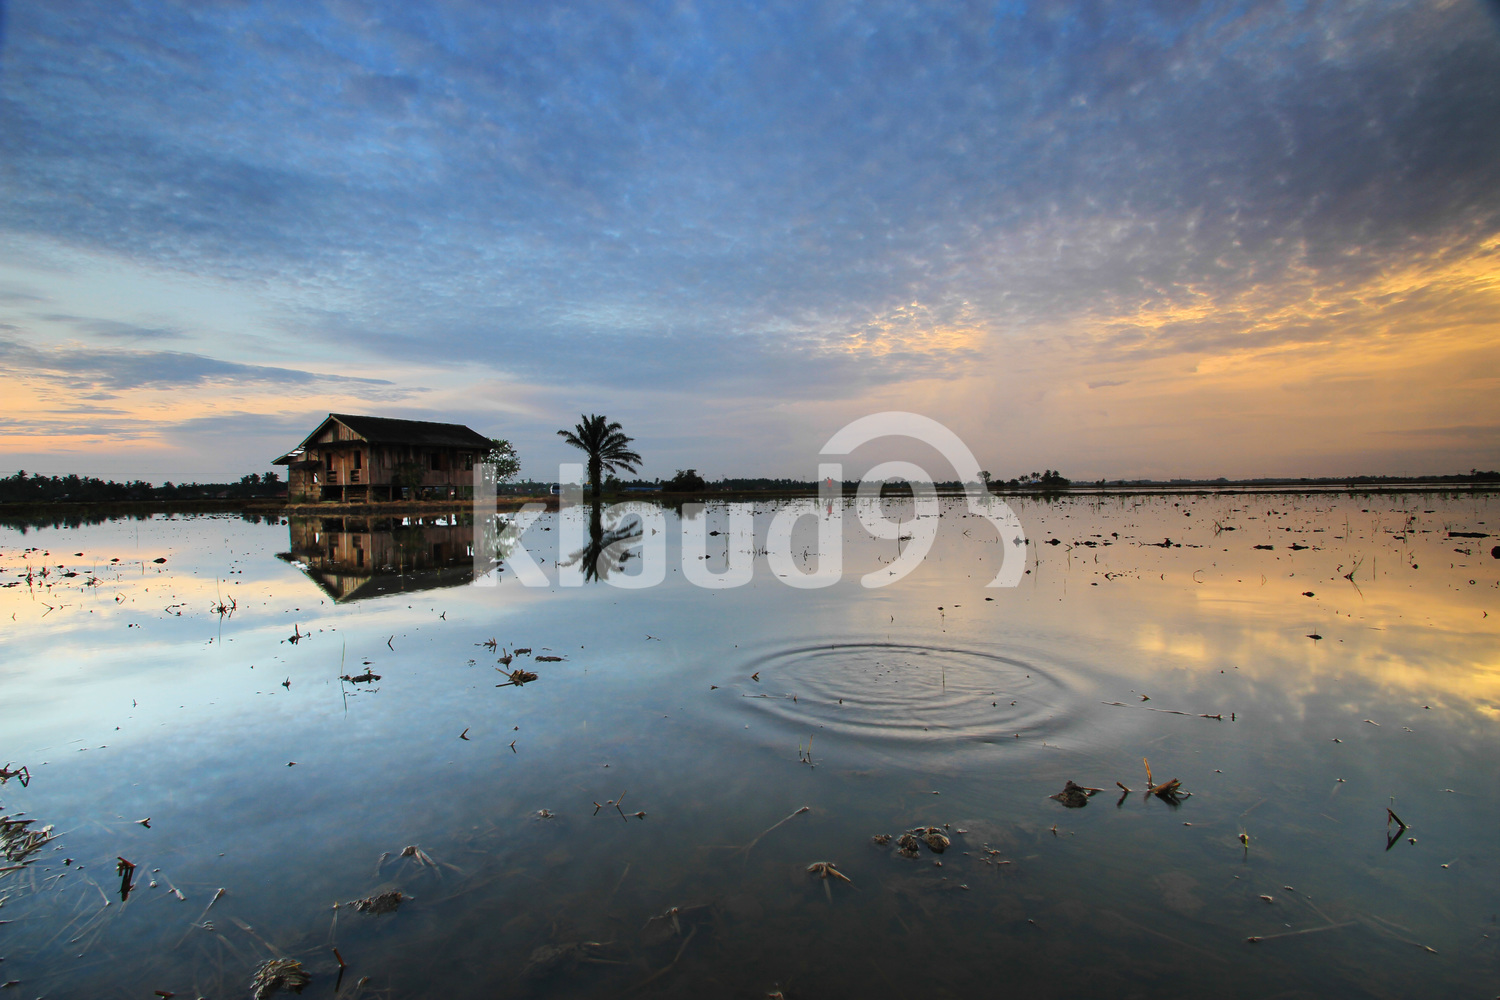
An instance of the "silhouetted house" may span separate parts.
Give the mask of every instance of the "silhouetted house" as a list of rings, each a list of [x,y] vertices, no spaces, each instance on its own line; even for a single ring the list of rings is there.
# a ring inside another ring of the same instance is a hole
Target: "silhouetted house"
[[[447,498],[472,495],[473,468],[492,447],[491,441],[464,425],[331,413],[299,446],[273,462],[288,467],[288,497],[290,501]]]

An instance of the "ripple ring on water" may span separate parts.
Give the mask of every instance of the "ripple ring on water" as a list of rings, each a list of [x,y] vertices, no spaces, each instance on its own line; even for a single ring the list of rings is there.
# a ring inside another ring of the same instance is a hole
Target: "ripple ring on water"
[[[881,643],[853,642],[796,646],[764,653],[743,666],[743,677],[759,676],[757,683],[740,685],[745,704],[795,727],[874,740],[921,744],[950,744],[954,741],[994,742],[1019,736],[1030,740],[1053,737],[1066,722],[1071,693],[1056,672],[1016,657],[969,648]]]

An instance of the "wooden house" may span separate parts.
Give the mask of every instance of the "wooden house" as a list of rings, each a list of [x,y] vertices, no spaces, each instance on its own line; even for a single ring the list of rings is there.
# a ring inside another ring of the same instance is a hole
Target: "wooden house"
[[[491,441],[464,425],[345,414],[331,414],[298,446],[272,463],[288,466],[288,499],[293,502],[336,500],[446,499],[472,496],[473,468],[493,446]]]

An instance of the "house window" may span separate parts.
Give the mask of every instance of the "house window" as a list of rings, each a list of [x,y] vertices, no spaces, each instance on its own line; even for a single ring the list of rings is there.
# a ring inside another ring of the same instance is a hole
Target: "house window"
[[[436,451],[431,453],[431,469],[434,471],[442,471],[442,457],[441,453]]]
[[[325,466],[327,471],[332,472],[334,469],[334,459],[332,453],[325,454]]]
[[[361,480],[361,471],[356,462],[356,467],[350,471],[350,483],[359,483]]]
[[[465,455],[465,471],[472,471],[474,464],[474,456],[471,452]]]
[[[357,470],[362,469],[362,451],[356,450],[353,454],[353,469]]]

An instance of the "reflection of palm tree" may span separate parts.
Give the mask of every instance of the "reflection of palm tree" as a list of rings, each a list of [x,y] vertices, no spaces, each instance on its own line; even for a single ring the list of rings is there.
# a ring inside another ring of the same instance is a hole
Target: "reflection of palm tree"
[[[594,414],[582,418],[573,431],[561,430],[557,432],[569,444],[585,452],[588,457],[588,472],[592,488],[592,497],[599,498],[604,472],[635,471],[642,458],[627,447],[634,439],[623,434],[620,422],[607,421],[606,416]]]
[[[627,549],[642,539],[643,533],[641,518],[632,515],[606,529],[602,522],[602,505],[596,500],[590,507],[589,539],[584,548],[572,554],[561,566],[573,566],[581,561],[585,580],[592,582],[604,579],[612,572],[621,570],[632,554]]]

